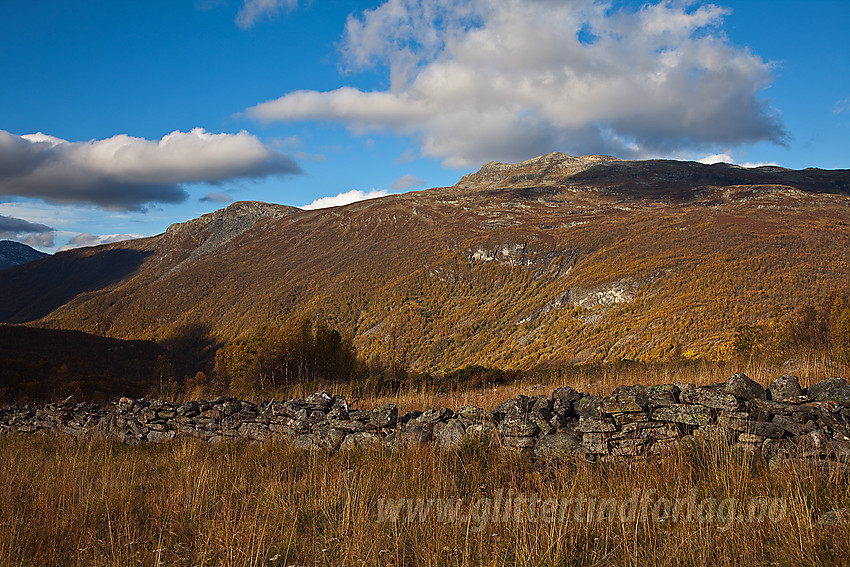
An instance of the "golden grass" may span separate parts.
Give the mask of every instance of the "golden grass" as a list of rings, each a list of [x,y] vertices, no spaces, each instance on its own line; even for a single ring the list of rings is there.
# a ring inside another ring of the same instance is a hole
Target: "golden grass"
[[[397,403],[400,412],[445,407],[455,409],[468,405],[491,408],[506,400],[521,395],[551,394],[554,389],[561,386],[570,386],[581,392],[597,395],[607,395],[620,385],[640,384],[645,385],[679,382],[703,385],[725,382],[734,372],[744,372],[751,378],[766,387],[782,374],[797,375],[803,388],[830,376],[848,376],[848,365],[839,358],[815,353],[804,353],[797,356],[795,365],[791,370],[758,358],[721,361],[697,361],[689,363],[677,363],[565,366],[560,369],[523,373],[520,379],[513,383],[478,389],[460,388],[456,391],[439,392],[425,384],[415,387],[403,387],[393,394],[363,394],[356,384],[333,384],[311,383],[293,386],[276,392],[277,399],[302,398],[321,388],[346,397],[352,407],[367,409],[387,403]],[[257,402],[272,396],[267,392],[259,392],[254,397]]]
[[[535,464],[517,455],[469,443],[452,452],[426,447],[394,451],[380,448],[327,454],[298,451],[283,443],[206,445],[190,441],[177,441],[158,446],[125,447],[104,439],[79,442],[59,438],[11,436],[0,439],[0,566],[220,565],[352,565],[435,566],[458,565],[526,566],[583,565],[834,565],[850,563],[850,524],[827,529],[813,524],[820,515],[832,509],[850,507],[850,492],[846,478],[793,470],[770,472],[762,461],[720,449],[679,451],[662,461],[625,464]],[[735,523],[727,530],[720,523],[612,521],[499,522],[476,531],[472,522],[407,521],[404,511],[399,522],[377,522],[378,498],[493,498],[498,490],[561,499],[581,494],[626,500],[634,489],[655,489],[660,497],[677,498],[696,490],[701,498],[781,497],[787,501],[787,515],[779,522]]]

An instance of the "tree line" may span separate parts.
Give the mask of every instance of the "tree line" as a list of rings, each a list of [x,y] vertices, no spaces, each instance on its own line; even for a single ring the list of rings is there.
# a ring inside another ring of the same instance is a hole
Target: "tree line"
[[[213,369],[214,379],[234,393],[253,393],[321,379],[328,381],[347,381],[353,377],[357,367],[357,358],[351,339],[343,337],[340,332],[321,320],[315,322],[307,316],[291,319],[281,326],[260,326],[240,338],[227,343],[216,351]]]
[[[845,356],[850,356],[850,292],[832,292],[817,302],[809,302],[789,312],[783,313],[782,309],[776,308],[771,319],[752,325],[737,326],[733,339],[733,347],[735,352],[748,355],[785,355],[793,352],[806,351],[828,351]]]

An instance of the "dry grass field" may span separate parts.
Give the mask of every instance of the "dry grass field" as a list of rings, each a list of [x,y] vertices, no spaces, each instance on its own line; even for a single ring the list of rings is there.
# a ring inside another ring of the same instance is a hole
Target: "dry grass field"
[[[296,450],[284,442],[204,444],[179,440],[156,446],[124,446],[109,440],[76,441],[48,436],[8,436],[0,440],[0,566],[232,565],[236,566],[489,565],[534,566],[577,565],[838,565],[850,563],[850,524],[824,525],[817,521],[830,510],[850,508],[850,484],[842,474],[790,469],[771,471],[763,459],[731,452],[727,447],[688,446],[659,460],[614,464],[576,462],[538,463],[514,453],[469,442],[454,450],[419,447],[344,451],[333,454]],[[518,392],[535,393],[565,382],[587,391],[608,392],[617,384],[685,380],[699,383],[726,380],[728,369],[718,366],[671,370],[678,375],[657,375],[643,367],[606,376],[577,374],[552,378],[554,384],[519,383],[494,389],[444,394],[410,392],[391,398],[360,398],[357,407],[393,400],[403,409],[429,406],[492,405]],[[804,362],[799,372],[804,383],[823,377],[824,368]],[[663,503],[690,499],[690,515],[672,516]],[[745,370],[764,384],[776,376],[774,368],[754,366]],[[637,495],[648,495],[643,514],[629,514]],[[751,502],[765,503],[751,517]]]
[[[434,565],[840,565],[850,558],[850,524],[822,527],[816,520],[832,509],[850,507],[850,490],[845,477],[799,470],[769,471],[764,462],[723,450],[690,449],[660,461],[625,464],[564,463],[556,465],[536,465],[516,455],[471,444],[451,452],[425,447],[396,452],[382,449],[325,454],[301,452],[281,443],[205,445],[178,441],[155,447],[127,447],[104,441],[74,442],[62,438],[0,438],[0,474],[4,480],[0,500],[0,564],[8,566],[177,565]],[[614,498],[626,503],[636,491],[655,490],[655,498],[686,498],[692,490],[699,500],[736,498],[742,507],[757,497],[784,499],[779,513],[738,522],[718,506],[715,516],[681,518],[603,516],[570,510],[564,518],[514,516],[515,508],[498,522],[481,514],[439,518],[435,509],[425,518],[402,507],[396,521],[379,521],[380,498],[463,499],[462,513],[478,498],[496,499],[500,492],[547,499]]]

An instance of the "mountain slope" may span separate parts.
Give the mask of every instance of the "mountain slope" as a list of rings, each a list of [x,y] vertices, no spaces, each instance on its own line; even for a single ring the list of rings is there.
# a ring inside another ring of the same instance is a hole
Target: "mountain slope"
[[[48,256],[48,254],[34,249],[24,244],[13,241],[5,240],[0,240],[0,270],[4,270],[11,267],[27,263]]]
[[[97,336],[75,331],[33,328],[0,324],[0,404],[16,401],[51,400],[61,399],[69,395],[99,399],[118,395],[139,396],[146,395],[151,388],[159,383],[158,364],[171,364],[169,355],[161,346],[145,341],[125,341]]]
[[[280,323],[294,313],[310,313],[353,335],[362,354],[431,369],[477,363],[514,368],[569,361],[629,358],[647,360],[680,355],[723,356],[736,325],[753,323],[848,284],[850,273],[846,252],[850,243],[850,171],[790,170],[662,161],[628,162],[605,156],[572,157],[556,153],[513,165],[491,163],[450,187],[390,196],[337,208],[309,211],[256,203],[237,203],[151,238],[62,253],[38,263],[14,268],[0,275],[0,296],[12,299],[0,305],[0,319],[9,322],[37,321],[123,338],[157,338],[184,323],[205,322],[224,339],[261,324]],[[113,254],[128,258],[121,266],[108,261]]]

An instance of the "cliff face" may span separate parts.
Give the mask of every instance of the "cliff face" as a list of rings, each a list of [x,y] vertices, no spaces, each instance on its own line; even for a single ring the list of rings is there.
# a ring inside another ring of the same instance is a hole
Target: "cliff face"
[[[0,295],[10,299],[0,306],[0,321],[17,322],[41,320],[59,326],[125,338],[155,338],[184,323],[203,322],[224,337],[303,313],[322,318],[353,337],[362,354],[430,370],[475,363],[504,367],[526,367],[557,362],[629,359],[654,360],[684,353],[695,356],[724,356],[734,327],[770,317],[775,308],[790,309],[832,290],[845,288],[850,272],[846,252],[850,243],[848,171],[792,170],[666,161],[628,162],[605,156],[574,157],[555,153],[516,164],[488,164],[456,185],[312,211],[258,203],[241,203],[177,226],[156,237],[61,253],[38,263],[5,271],[0,277]]]

